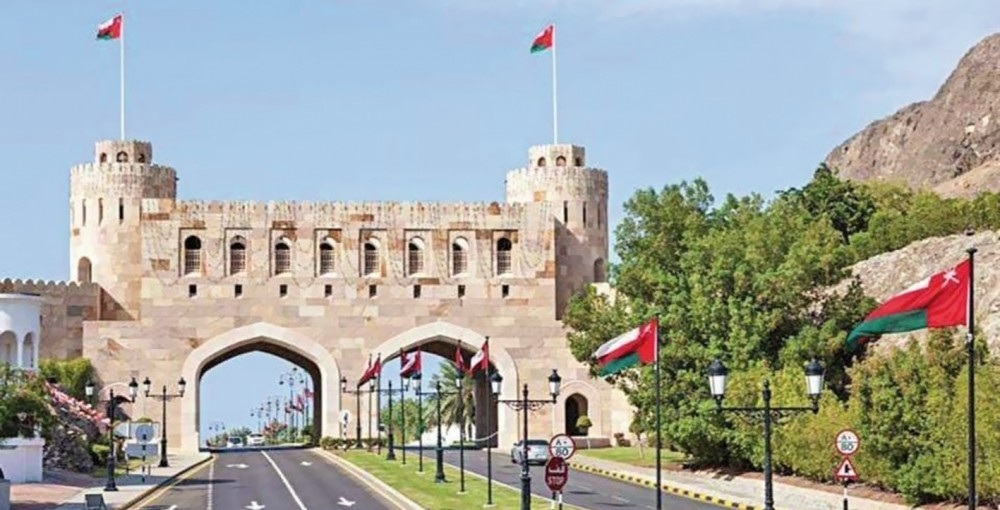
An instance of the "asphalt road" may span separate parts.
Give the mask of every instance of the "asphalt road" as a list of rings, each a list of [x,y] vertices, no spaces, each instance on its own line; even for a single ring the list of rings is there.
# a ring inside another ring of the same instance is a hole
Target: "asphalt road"
[[[201,468],[190,477],[171,488],[152,502],[140,507],[144,510],[326,510],[341,508],[387,510],[391,508],[344,472],[317,453],[306,450],[247,450],[218,453],[214,461]]]
[[[564,503],[592,510],[618,509],[627,510],[656,510],[656,494],[654,490],[601,476],[579,471],[573,470],[564,489],[563,498]],[[516,488],[520,488],[520,465],[511,463],[509,452],[493,453],[492,468],[494,480]],[[663,493],[663,508],[671,510],[719,510],[720,506]],[[486,476],[486,451],[465,451],[465,469]],[[530,466],[532,493],[551,499],[551,494],[544,483],[544,466]],[[454,450],[445,450],[445,462],[453,466],[459,466],[459,452]],[[432,473],[435,469],[433,448],[425,449],[425,453],[431,460],[425,459],[424,468]],[[411,449],[408,453],[408,462],[415,462],[416,452]]]

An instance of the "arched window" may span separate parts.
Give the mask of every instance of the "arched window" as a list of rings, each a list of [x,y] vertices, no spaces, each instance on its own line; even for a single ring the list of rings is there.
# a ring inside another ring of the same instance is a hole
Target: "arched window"
[[[576,167],[580,167],[584,166],[583,163],[583,159],[579,157],[576,157],[575,160],[575,165]]]
[[[285,273],[290,272],[291,268],[291,252],[289,243],[286,239],[281,239],[274,245],[274,274],[279,275]]]
[[[556,160],[556,165],[559,167],[565,167],[566,165],[566,157],[559,155]]]
[[[335,259],[335,252],[333,244],[330,240],[325,240],[320,244],[319,269],[319,274],[322,275],[330,274],[334,273],[336,268]]]
[[[86,199],[81,200],[81,222],[82,226],[86,226],[87,218],[87,210]]]
[[[231,240],[229,247],[229,274],[233,275],[242,273],[246,271],[246,256],[247,258],[246,248],[247,244],[245,239],[241,236],[236,236]]]
[[[184,242],[184,275],[200,274],[201,270],[201,252],[202,244],[200,239],[196,236],[188,236]]]
[[[146,161],[146,157],[144,153],[139,153],[137,157],[137,162],[140,163],[145,163]]]
[[[103,199],[99,197],[98,202],[98,223],[99,225],[103,223]]]
[[[407,272],[408,275],[422,274],[424,266],[424,243],[422,239],[414,236],[408,243]]]
[[[36,356],[35,355],[37,348],[36,342],[33,333],[29,332],[25,334],[22,346],[22,350],[20,363],[20,367],[26,369],[34,369]]]
[[[99,163],[107,163],[107,158],[108,160],[107,153],[106,153],[101,152],[99,156]]]
[[[604,260],[599,258],[593,262],[593,281],[596,283],[601,283],[606,281],[606,274]]]
[[[16,348],[17,340],[15,333],[8,330],[0,334],[0,365],[9,363],[16,366],[17,362],[16,358],[17,354]]]
[[[579,419],[584,416],[588,417],[588,400],[582,395],[578,393],[574,393],[568,397],[565,402],[565,433],[572,436],[587,436],[589,428],[579,427]]]
[[[121,151],[117,153],[116,157],[116,161],[119,163],[127,163],[129,159],[128,155],[125,151]]]
[[[77,281],[81,283],[91,283],[92,279],[92,269],[90,260],[86,257],[82,257],[78,262],[77,273]]]
[[[499,239],[496,244],[496,269],[497,275],[509,274],[511,272],[512,264],[512,243],[509,238],[504,237]]]
[[[537,166],[540,167],[545,167],[546,165],[546,160],[544,157],[540,157],[537,161]]]
[[[380,262],[378,241],[374,239],[370,239],[364,243],[363,264],[363,276],[375,276],[379,274],[380,270]]]
[[[125,210],[124,199],[119,197],[118,202],[118,213],[119,221],[120,223],[124,221],[125,217]]]
[[[466,239],[459,237],[454,240],[452,244],[451,254],[452,256],[452,276],[464,275],[468,269],[468,243]]]

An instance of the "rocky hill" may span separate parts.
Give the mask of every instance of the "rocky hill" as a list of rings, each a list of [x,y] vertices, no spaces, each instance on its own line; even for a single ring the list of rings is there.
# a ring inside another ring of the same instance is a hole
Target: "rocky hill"
[[[1000,48],[1000,34],[994,34],[981,41],[969,50],[933,98],[904,107],[889,117],[874,122],[837,147],[826,157],[825,162],[843,177],[853,180],[880,180],[901,183],[913,188],[932,189],[945,196],[971,196],[984,189],[1000,191]]]
[[[1000,272],[995,269],[1000,266],[1000,232],[988,231],[969,236],[958,235],[925,239],[911,244],[899,250],[882,254],[856,264],[850,270],[861,280],[865,293],[880,302],[934,273],[955,265],[967,257],[966,249],[971,246],[976,247],[975,262],[975,309],[978,329],[988,338],[992,352],[1000,353]],[[874,344],[877,349],[901,344],[908,338],[922,335],[922,333],[885,335]]]

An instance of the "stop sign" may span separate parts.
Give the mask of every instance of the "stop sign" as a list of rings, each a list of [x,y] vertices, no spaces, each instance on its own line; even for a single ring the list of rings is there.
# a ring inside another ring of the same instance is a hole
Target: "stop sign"
[[[552,492],[560,492],[568,481],[568,474],[569,470],[566,461],[561,457],[550,457],[545,466],[545,483]]]

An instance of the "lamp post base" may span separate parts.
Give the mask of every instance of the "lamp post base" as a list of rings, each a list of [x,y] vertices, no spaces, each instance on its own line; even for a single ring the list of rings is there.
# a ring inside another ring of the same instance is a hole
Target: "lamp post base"
[[[520,510],[530,510],[531,506],[531,476],[523,471],[520,477],[521,491],[521,503]]]
[[[446,480],[443,468],[443,448],[438,448],[436,452],[436,464],[435,483],[445,483]]]

